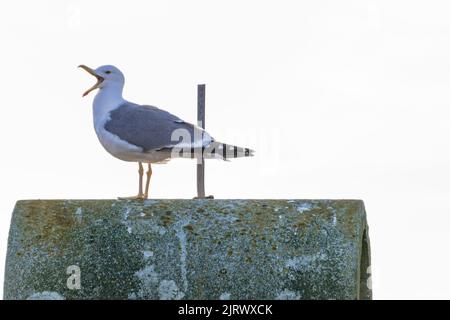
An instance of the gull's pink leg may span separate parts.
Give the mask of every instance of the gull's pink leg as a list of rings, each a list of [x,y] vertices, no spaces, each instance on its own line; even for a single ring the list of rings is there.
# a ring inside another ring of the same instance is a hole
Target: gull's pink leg
[[[147,176],[146,184],[145,189],[144,196],[143,194],[144,199],[147,199],[148,197],[149,187],[150,181],[152,174],[152,170],[151,165],[152,164],[148,163],[148,169],[146,174]]]
[[[117,199],[122,200],[130,200],[145,199],[143,192],[143,175],[144,171],[143,166],[141,162],[138,162],[139,166],[139,171],[138,169],[139,177],[139,189],[138,194],[137,196],[125,197],[120,197]]]

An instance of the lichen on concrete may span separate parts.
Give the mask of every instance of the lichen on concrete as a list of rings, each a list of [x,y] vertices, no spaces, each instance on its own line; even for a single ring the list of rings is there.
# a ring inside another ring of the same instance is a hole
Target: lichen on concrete
[[[362,202],[355,200],[157,200],[135,201],[101,200],[31,200],[17,202],[11,222],[5,276],[4,299],[46,298],[85,299],[344,299],[371,298],[371,289],[366,287],[370,257],[365,210]],[[67,268],[76,265],[80,271],[80,289],[67,288]]]

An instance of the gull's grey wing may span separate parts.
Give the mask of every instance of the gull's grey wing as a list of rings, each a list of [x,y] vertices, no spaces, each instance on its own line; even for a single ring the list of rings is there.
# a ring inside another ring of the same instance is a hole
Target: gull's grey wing
[[[110,117],[104,126],[107,131],[118,136],[122,140],[142,148],[145,152],[155,150],[174,147],[182,140],[182,147],[203,147],[209,145],[213,140],[207,133],[200,128],[184,121],[170,113],[153,106],[144,106],[127,102],[110,112]],[[172,134],[178,139],[172,140]],[[201,132],[203,132],[203,140],[202,137]]]

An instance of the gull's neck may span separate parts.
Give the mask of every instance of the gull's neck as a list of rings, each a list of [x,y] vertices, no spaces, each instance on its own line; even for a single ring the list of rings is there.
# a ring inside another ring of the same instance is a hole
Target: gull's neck
[[[105,84],[98,92],[95,97],[93,103],[94,118],[101,118],[105,115],[119,106],[126,101],[122,98],[123,87],[123,83],[114,83],[110,82]]]

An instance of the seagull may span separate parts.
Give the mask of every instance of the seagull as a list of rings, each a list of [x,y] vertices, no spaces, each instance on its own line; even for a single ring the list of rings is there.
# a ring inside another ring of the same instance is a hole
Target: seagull
[[[122,95],[125,79],[123,73],[116,67],[112,65],[101,66],[94,70],[84,65],[78,66],[96,78],[97,82],[93,86],[83,93],[83,98],[96,89],[98,90],[93,101],[93,117],[95,132],[101,144],[108,153],[121,160],[138,163],[139,187],[137,196],[127,197],[119,197],[119,199],[138,199],[142,200],[148,198],[150,181],[152,174],[151,164],[166,163],[172,158],[194,158],[219,159],[226,160],[233,158],[253,156],[253,150],[223,143],[217,141],[201,127],[189,123],[166,111],[150,105],[141,105],[125,100]],[[144,163],[147,167],[145,188],[143,187]]]

